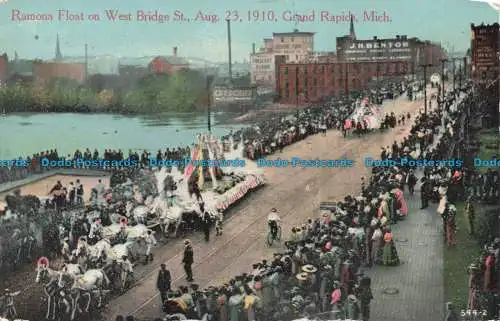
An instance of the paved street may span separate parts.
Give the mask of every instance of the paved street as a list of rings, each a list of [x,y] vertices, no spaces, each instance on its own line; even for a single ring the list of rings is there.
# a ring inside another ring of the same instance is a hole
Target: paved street
[[[437,321],[444,320],[445,307],[444,298],[443,269],[443,248],[442,223],[436,212],[437,205],[431,204],[427,210],[420,210],[420,193],[418,187],[413,197],[404,194],[408,202],[409,212],[407,219],[393,226],[393,232],[399,254],[402,264],[397,267],[386,267],[378,266],[366,271],[366,275],[373,276],[372,281],[374,300],[372,306],[372,316],[371,321]],[[390,293],[393,288],[400,292],[394,295],[384,294],[384,290]]]

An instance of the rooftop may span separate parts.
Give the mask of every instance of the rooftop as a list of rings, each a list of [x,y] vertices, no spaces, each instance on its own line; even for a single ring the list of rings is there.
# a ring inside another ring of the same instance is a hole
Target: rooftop
[[[312,36],[316,33],[314,32],[303,32],[295,31],[293,32],[277,33],[273,33],[273,36],[288,36],[297,35],[308,36]]]

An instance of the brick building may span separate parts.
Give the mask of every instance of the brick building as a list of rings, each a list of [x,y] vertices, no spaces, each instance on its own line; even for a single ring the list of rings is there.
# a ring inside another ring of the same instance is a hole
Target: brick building
[[[500,65],[498,56],[499,48],[500,25],[496,23],[491,25],[477,25],[471,24],[472,37],[471,44],[472,79],[477,91],[487,98],[487,103],[484,107],[486,112],[483,123],[485,127],[494,128],[500,128],[500,118],[499,103],[500,99],[499,69]]]
[[[411,60],[409,61],[382,61],[378,62],[316,63],[280,64],[277,84],[279,101],[284,104],[305,104],[315,102],[334,94],[340,94],[364,89],[369,82],[374,79],[380,77],[394,77],[407,75],[413,73],[414,66]]]
[[[83,63],[50,62],[41,62],[34,62],[34,79],[35,83],[40,84],[47,85],[52,81],[56,79],[67,79],[74,80],[80,83],[83,83],[85,79],[85,64]]]
[[[168,74],[170,75],[175,72],[179,71],[188,70],[189,68],[189,62],[182,58],[178,56],[178,48],[174,46],[173,51],[173,56],[160,56],[156,57],[150,62],[149,67],[151,73],[160,74]]]

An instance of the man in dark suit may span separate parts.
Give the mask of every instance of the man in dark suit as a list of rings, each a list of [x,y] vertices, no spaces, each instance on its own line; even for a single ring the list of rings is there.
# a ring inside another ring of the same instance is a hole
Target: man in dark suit
[[[184,265],[184,269],[186,273],[186,279],[189,283],[193,281],[192,269],[192,265],[194,260],[194,255],[190,240],[185,240],[185,248],[183,256],[182,263]]]
[[[166,265],[165,264],[161,264],[161,266],[160,270],[158,274],[157,283],[157,288],[161,295],[162,303],[167,299],[167,294],[171,289],[171,276],[170,271],[166,269]]]

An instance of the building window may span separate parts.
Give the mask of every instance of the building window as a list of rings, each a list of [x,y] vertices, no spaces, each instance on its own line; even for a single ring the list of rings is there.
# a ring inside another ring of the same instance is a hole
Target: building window
[[[286,61],[289,61],[289,55],[286,55]]]
[[[288,67],[285,67],[284,70],[284,74],[287,75],[288,75]]]
[[[284,37],[281,37],[280,39],[282,44],[284,41]]]
[[[291,91],[290,85],[287,81],[285,84],[285,97],[288,98],[289,98],[290,94],[290,89]]]
[[[297,54],[296,56],[296,60],[299,60],[299,58]],[[293,38],[292,37],[292,39],[293,39]]]

